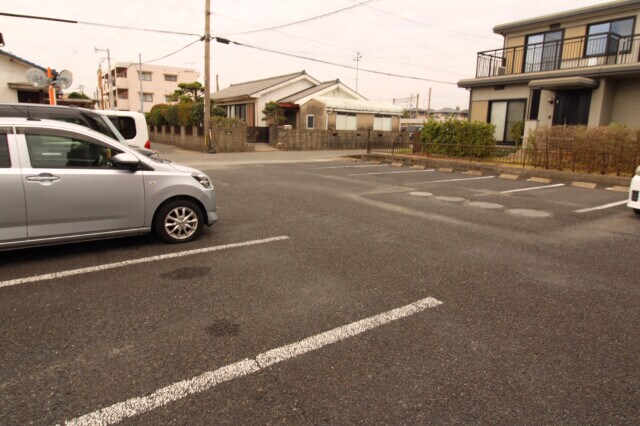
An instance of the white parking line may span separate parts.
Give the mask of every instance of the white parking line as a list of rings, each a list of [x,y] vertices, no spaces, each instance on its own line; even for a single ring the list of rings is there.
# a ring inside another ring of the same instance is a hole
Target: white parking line
[[[212,252],[228,249],[249,246],[290,239],[287,235],[269,238],[230,244],[183,251],[118,262],[77,269],[58,272],[4,281],[0,281],[0,288],[22,284],[49,280],[71,276],[75,275],[84,274],[100,271],[156,261]]]
[[[625,204],[629,201],[625,199],[621,201],[607,204],[590,208],[586,208],[573,211],[577,213],[582,213],[599,210],[605,209]]]
[[[566,185],[564,184],[553,184],[555,185],[550,185],[533,187],[517,189],[502,191],[498,192],[501,194],[520,192],[536,190],[552,188],[561,187]]]
[[[351,174],[347,176],[355,176],[376,175],[389,174],[410,173],[416,173],[427,172],[431,172],[436,171],[433,169],[427,169],[423,170],[414,170],[404,171],[384,172],[365,173],[357,174]]]
[[[455,179],[437,180],[433,181],[429,181],[417,182],[409,183],[408,185],[422,184],[433,183],[456,182],[463,181],[475,180],[490,179],[495,178],[495,176],[485,176],[483,177],[463,178]]]
[[[206,372],[198,376],[169,385],[146,396],[132,398],[68,421],[66,425],[104,425],[113,424],[163,406],[191,395],[211,389],[221,383],[253,373],[272,365],[301,355],[360,334],[386,324],[418,313],[430,308],[435,308],[443,303],[439,300],[429,297],[413,303],[318,334],[294,343],[276,348],[260,354],[253,359],[246,359],[219,369]]]
[[[313,169],[329,169],[348,168],[352,168],[373,167],[387,167],[390,165],[386,164],[374,164],[372,165],[360,165],[340,166],[316,167],[312,168]]]

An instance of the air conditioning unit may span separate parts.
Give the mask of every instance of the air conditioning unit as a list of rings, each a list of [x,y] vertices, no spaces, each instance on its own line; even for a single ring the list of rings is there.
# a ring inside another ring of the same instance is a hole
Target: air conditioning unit
[[[498,66],[496,69],[496,75],[501,76],[506,74],[506,67],[504,66]]]

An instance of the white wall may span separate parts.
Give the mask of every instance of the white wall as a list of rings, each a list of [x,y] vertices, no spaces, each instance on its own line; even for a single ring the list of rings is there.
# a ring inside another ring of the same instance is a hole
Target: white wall
[[[261,95],[256,102],[256,125],[260,127],[264,127],[268,124],[262,119],[263,115],[262,112],[268,102],[275,101],[291,95],[316,85],[306,79],[301,79]]]
[[[25,73],[28,68],[23,65],[13,62],[4,56],[0,56],[0,102],[5,103],[17,103],[18,101],[17,90],[11,89],[8,87],[8,83],[26,83],[26,78]]]

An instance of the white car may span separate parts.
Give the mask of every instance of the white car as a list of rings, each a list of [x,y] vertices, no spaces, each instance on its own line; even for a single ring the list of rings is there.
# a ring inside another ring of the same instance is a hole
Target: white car
[[[125,139],[129,145],[140,148],[151,149],[146,119],[144,114],[138,112],[130,111],[104,110],[96,110],[96,112],[107,117],[119,131]]]
[[[629,194],[629,200],[627,206],[633,209],[636,214],[640,215],[640,198],[639,200],[640,194],[640,166],[635,170],[635,175],[631,182]]]

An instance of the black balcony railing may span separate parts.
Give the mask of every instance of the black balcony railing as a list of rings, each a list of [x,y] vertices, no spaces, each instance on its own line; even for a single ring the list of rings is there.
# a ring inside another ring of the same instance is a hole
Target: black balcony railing
[[[613,33],[601,33],[587,36],[512,47],[482,52],[478,52],[476,78],[488,77],[576,68],[580,68],[609,65],[636,63],[640,62],[640,35],[623,36]]]

